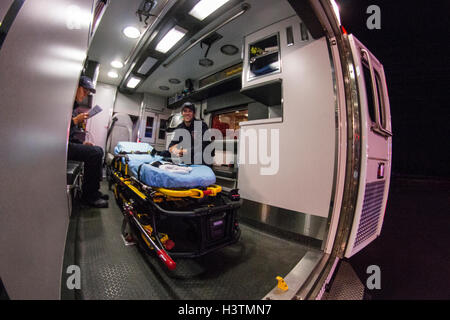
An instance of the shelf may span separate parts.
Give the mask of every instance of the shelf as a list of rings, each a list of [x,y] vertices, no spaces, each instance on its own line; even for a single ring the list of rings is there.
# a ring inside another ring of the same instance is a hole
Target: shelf
[[[278,123],[283,122],[283,121],[282,117],[276,117],[278,118],[274,118],[262,119],[248,121],[238,123],[241,127],[254,125],[265,124]]]
[[[260,55],[250,58],[250,64],[254,63],[257,60],[264,57],[268,56],[272,54],[277,54],[280,52],[277,50],[275,51],[264,53]]]
[[[282,96],[281,93],[281,89],[282,79],[274,79],[276,80],[269,81],[259,84],[243,88],[240,92],[256,101],[262,103],[267,106],[272,106],[281,105],[281,100]]]

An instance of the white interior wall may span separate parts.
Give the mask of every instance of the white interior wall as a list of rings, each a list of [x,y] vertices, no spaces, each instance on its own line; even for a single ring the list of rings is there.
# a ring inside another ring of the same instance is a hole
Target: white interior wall
[[[148,111],[159,111],[162,113],[166,114],[170,114],[170,110],[166,109],[167,102],[167,98],[160,96],[152,95],[154,94],[145,93],[144,96],[144,107],[152,109]]]
[[[139,93],[137,93],[132,95],[124,94],[118,91],[116,100],[114,106],[114,113],[124,113],[136,116],[139,116],[141,108],[143,98],[143,94]]]
[[[285,49],[282,59],[282,72],[280,76],[283,80],[282,86],[283,102],[283,122],[277,123],[241,126],[241,137],[252,128],[259,133],[261,129],[279,129],[279,172],[274,175],[261,175],[261,169],[268,166],[257,164],[240,164],[238,186],[243,198],[269,205],[323,217],[328,217],[332,189],[335,153],[335,103],[332,78],[332,73],[326,39],[322,38],[302,47]],[[245,150],[247,155],[249,150],[248,142]]]
[[[65,17],[70,3],[58,0],[25,1],[12,25],[0,52],[0,148],[3,152],[0,169],[0,275],[10,299],[60,299],[62,275],[67,275],[62,268],[69,216],[68,203],[66,192],[66,165],[69,128],[75,94],[87,49],[89,24],[80,22],[80,28],[69,29]],[[83,14],[91,14],[92,0],[78,0],[77,5]]]

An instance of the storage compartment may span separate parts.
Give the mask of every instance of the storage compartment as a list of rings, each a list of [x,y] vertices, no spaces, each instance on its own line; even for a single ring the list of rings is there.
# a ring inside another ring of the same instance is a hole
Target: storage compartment
[[[282,80],[280,79],[270,81],[266,82],[245,88],[241,90],[241,93],[267,106],[280,106],[282,99],[282,92],[281,88]]]
[[[248,62],[249,67],[248,72],[248,79],[250,80],[262,76],[280,71],[280,61],[279,38],[279,33],[273,35],[259,41],[249,44],[248,51],[249,49]]]

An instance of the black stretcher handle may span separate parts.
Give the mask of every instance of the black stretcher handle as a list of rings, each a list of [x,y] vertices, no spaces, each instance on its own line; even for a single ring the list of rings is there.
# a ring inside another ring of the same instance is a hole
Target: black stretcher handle
[[[190,217],[195,216],[202,216],[209,215],[213,214],[217,212],[221,212],[226,210],[235,209],[239,208],[242,204],[242,200],[238,201],[230,202],[224,205],[219,206],[215,207],[208,207],[195,209],[192,211],[176,211],[166,210],[160,207],[156,202],[150,201],[150,203],[156,207],[156,209],[166,215]]]

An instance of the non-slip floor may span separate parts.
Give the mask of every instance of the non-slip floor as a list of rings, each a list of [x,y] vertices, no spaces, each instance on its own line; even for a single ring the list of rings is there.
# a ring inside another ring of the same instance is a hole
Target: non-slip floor
[[[147,255],[136,246],[125,246],[120,234],[122,215],[110,192],[110,206],[106,209],[81,209],[71,221],[75,236],[75,262],[81,269],[81,289],[77,291],[76,299],[223,299],[261,299],[277,285],[276,276],[285,276],[307,252],[308,248],[296,242],[288,241],[257,230],[253,227],[241,224],[241,238],[237,243],[202,257],[193,259],[175,259],[177,266],[175,271],[168,271],[154,255]],[[102,191],[107,192],[105,183]]]

